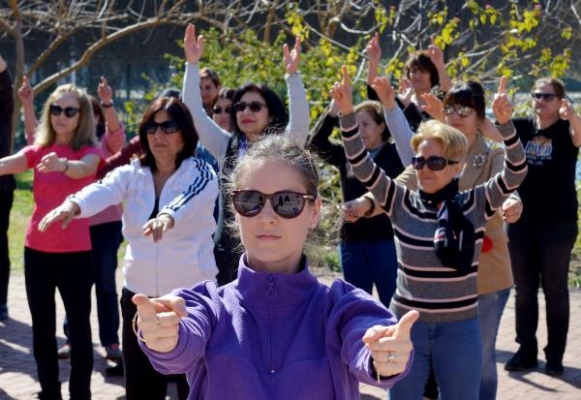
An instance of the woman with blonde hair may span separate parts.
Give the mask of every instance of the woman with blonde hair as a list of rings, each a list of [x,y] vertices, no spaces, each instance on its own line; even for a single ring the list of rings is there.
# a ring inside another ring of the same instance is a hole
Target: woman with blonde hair
[[[88,219],[80,219],[73,222],[67,231],[55,226],[43,233],[38,228],[38,223],[48,212],[61,203],[69,196],[93,181],[99,164],[102,160],[101,151],[97,146],[94,115],[88,95],[82,90],[71,84],[60,86],[49,96],[43,108],[41,119],[34,144],[27,146],[16,154],[0,159],[0,175],[20,173],[34,168],[33,188],[34,208],[26,234],[24,254],[25,282],[29,306],[32,318],[33,348],[38,370],[38,377],[41,387],[40,399],[61,399],[57,353],[55,289],[59,289],[69,320],[69,339],[72,347],[69,392],[73,399],[91,399],[90,382],[93,363],[93,354],[90,323],[91,300],[90,295],[93,273]]]

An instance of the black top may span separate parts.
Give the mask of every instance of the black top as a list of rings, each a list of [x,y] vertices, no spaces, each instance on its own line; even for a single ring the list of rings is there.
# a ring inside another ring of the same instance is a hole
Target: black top
[[[0,159],[11,154],[12,115],[14,108],[12,84],[11,78],[7,68],[4,72],[0,73]],[[15,189],[15,181],[13,175],[6,175],[4,176],[0,176],[0,191],[11,191]]]
[[[338,168],[340,173],[343,201],[354,200],[368,191],[356,177],[346,157],[342,144],[330,142],[329,138],[339,119],[325,114],[314,129],[310,142],[310,147],[319,154],[324,161]],[[363,217],[352,223],[343,223],[341,230],[341,239],[351,241],[362,241],[387,239],[393,240],[393,230],[389,219],[385,213],[372,218]],[[404,168],[393,143],[386,143],[373,158],[376,164],[385,171],[388,176],[394,178],[402,172]]]
[[[578,206],[575,185],[576,164],[579,150],[573,143],[569,130],[570,124],[565,120],[559,120],[548,128],[538,129],[535,120],[531,118],[514,118],[514,124],[518,135],[524,146],[528,165],[528,174],[518,190],[523,204],[523,214],[518,222],[542,224],[577,221],[577,210]]]

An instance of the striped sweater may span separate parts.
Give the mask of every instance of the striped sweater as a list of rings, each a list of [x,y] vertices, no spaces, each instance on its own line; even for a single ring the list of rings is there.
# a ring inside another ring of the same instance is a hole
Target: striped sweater
[[[511,122],[499,127],[506,149],[505,163],[502,171],[486,182],[468,190],[460,192],[459,200],[464,214],[473,224],[476,234],[475,250],[471,267],[468,271],[460,271],[442,265],[434,250],[434,234],[437,227],[437,208],[423,204],[417,191],[411,191],[390,179],[369,157],[359,133],[354,114],[341,117],[341,127],[345,151],[356,175],[373,194],[392,221],[394,231],[398,263],[397,289],[391,303],[391,309],[399,318],[412,309],[420,311],[420,322],[452,322],[477,317],[477,279],[478,264],[486,223],[509,195],[516,190],[525,177],[527,170],[524,151]]]

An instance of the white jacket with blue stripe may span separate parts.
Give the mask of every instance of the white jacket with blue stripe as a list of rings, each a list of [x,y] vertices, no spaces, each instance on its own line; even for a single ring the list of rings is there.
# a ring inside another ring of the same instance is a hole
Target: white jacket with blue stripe
[[[214,244],[212,238],[216,225],[213,215],[213,211],[218,191],[217,178],[212,168],[199,158],[193,157],[185,159],[164,185],[159,200],[159,210],[174,217],[174,228],[165,232],[161,241],[154,243],[151,236],[143,236],[143,226],[149,219],[155,207],[155,193],[153,176],[149,167],[141,167],[139,160],[134,160],[128,165],[117,168],[100,181],[91,184],[69,198],[81,208],[80,218],[92,216],[110,205],[123,203],[123,235],[128,243],[125,254],[123,271],[125,278],[124,286],[132,292],[143,293],[149,296],[161,296],[177,288],[190,287],[204,280],[213,280],[218,272],[213,253]]]

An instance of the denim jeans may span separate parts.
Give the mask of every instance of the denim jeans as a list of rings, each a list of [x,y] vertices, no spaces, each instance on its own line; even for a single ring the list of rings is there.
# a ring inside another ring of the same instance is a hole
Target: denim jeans
[[[414,347],[414,359],[408,375],[388,390],[388,400],[419,400],[423,398],[424,389],[430,370],[430,363],[432,363],[442,399],[451,400],[478,400],[482,362],[482,347],[478,317],[463,321],[434,323],[417,322],[412,326],[411,337]]]
[[[498,386],[498,380],[496,364],[496,340],[502,315],[510,294],[510,287],[496,292],[483,294],[478,296],[478,310],[480,325],[481,336],[483,345],[483,356],[482,371],[480,389],[480,400],[495,400]]]
[[[510,253],[515,284],[516,341],[520,344],[521,356],[527,359],[536,359],[538,350],[536,335],[538,324],[538,291],[541,286],[545,295],[548,342],[544,350],[547,361],[561,363],[566,345],[569,322],[569,304],[568,275],[571,251],[577,236],[577,223],[574,221],[540,226],[522,223],[511,224],[507,226]]]
[[[10,271],[10,265],[8,241],[9,218],[14,196],[14,191],[0,191],[0,305],[7,305],[7,299]]]
[[[28,302],[32,319],[33,352],[37,365],[38,379],[42,389],[43,398],[52,399],[60,399],[59,365],[57,355],[55,289],[59,290],[69,321],[69,337],[71,345],[69,390],[71,399],[91,399],[90,385],[93,362],[93,351],[90,322],[92,274],[92,262],[90,252],[58,253],[47,253],[25,248],[24,253],[25,281]]]
[[[396,289],[397,269],[397,258],[395,248],[394,240],[378,240],[376,241],[345,241],[340,244],[339,249],[341,267],[346,281],[359,288],[371,294],[375,283],[380,300],[387,308]]]

